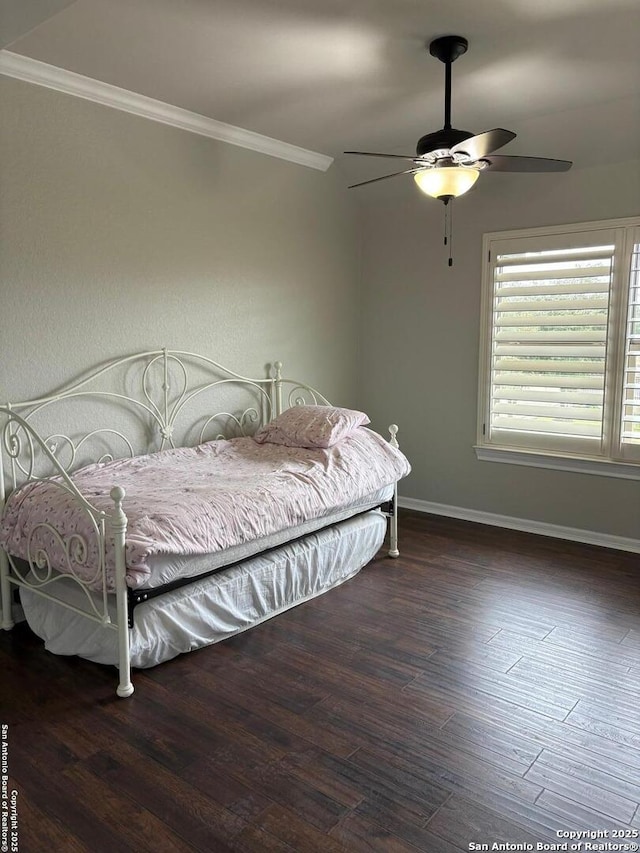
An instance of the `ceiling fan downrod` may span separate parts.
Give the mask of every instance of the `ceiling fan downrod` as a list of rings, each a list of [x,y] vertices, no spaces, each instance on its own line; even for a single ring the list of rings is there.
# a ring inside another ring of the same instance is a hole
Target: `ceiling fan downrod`
[[[438,38],[429,43],[429,53],[445,64],[445,113],[444,130],[451,130],[451,90],[452,86],[451,69],[452,63],[460,56],[467,52],[468,46],[468,41],[464,37],[455,35],[451,35]]]

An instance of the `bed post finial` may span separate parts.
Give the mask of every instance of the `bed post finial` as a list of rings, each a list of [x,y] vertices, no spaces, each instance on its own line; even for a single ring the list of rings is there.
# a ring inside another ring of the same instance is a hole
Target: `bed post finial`
[[[392,424],[388,427],[390,435],[390,443],[395,449],[399,448],[399,444],[397,440],[398,427],[396,424]]]
[[[121,486],[116,486],[111,489],[110,494],[112,499],[116,505],[116,511],[120,513],[124,514],[122,507],[122,502],[126,494],[125,490]],[[125,518],[126,521],[126,515]]]
[[[273,418],[282,413],[282,369],[283,365],[281,361],[276,361],[274,364],[275,374],[274,378],[275,388],[275,398],[273,402],[274,407]]]
[[[398,502],[397,482],[394,486],[394,491],[390,516],[390,547],[388,553],[390,557],[395,558],[399,557],[398,542],[398,528],[397,524]],[[390,437],[389,444],[396,449],[399,449],[399,444],[397,439],[398,427],[396,424],[390,424],[389,429]]]
[[[110,495],[115,505],[115,509],[110,518],[110,527],[114,542],[115,558],[115,573],[118,637],[119,661],[119,682],[116,693],[119,697],[129,697],[134,691],[130,676],[130,656],[125,552],[125,537],[127,525],[127,517],[122,506],[122,502],[125,496],[125,490],[119,486],[115,486],[110,490]]]

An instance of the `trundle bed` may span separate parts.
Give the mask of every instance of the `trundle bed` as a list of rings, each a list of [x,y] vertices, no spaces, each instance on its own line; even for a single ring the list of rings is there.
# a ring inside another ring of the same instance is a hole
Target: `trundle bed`
[[[391,556],[397,556],[397,481],[411,470],[398,445],[393,424],[389,443],[368,428],[364,413],[334,407],[311,386],[282,377],[282,363],[275,362],[264,379],[246,378],[201,355],[164,349],[115,359],[44,398],[0,406],[0,577],[3,629],[12,629],[19,603],[29,624],[50,651],[119,666],[118,696],[132,695],[131,667],[149,667],[233,635],[344,582],[370,561],[382,545],[389,520]]]

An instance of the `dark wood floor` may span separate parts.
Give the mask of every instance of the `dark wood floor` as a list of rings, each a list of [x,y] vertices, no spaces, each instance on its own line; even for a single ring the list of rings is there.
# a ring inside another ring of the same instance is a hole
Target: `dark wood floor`
[[[114,671],[79,660],[53,657],[23,626],[0,637],[3,707],[0,723],[9,723],[9,787],[17,790],[21,853],[33,851],[299,851],[425,851],[443,853],[472,849],[469,844],[560,842],[559,830],[640,830],[640,578],[639,556],[408,512],[401,519],[401,559],[380,557],[350,582],[239,637],[135,675],[136,693],[129,701],[114,698]]]

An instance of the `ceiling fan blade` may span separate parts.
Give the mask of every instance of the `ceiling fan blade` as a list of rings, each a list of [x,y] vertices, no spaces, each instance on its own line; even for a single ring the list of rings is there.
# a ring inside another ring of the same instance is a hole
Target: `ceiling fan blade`
[[[490,155],[481,158],[484,162],[488,164],[483,171],[487,170],[509,172],[555,172],[566,171],[571,168],[573,162],[562,160],[544,158],[519,156]]]
[[[349,186],[348,188],[353,188],[358,187],[380,181],[400,175],[407,174],[411,174],[423,170],[416,168],[394,173],[358,183],[354,185]]]
[[[417,162],[419,158],[415,156],[390,154],[378,153],[355,151],[345,151],[344,154],[367,156],[374,157],[391,158],[407,160],[413,162]]]
[[[464,140],[451,148],[451,154],[466,154],[470,160],[477,160],[505,145],[516,137],[516,133],[500,128],[495,128]]]

